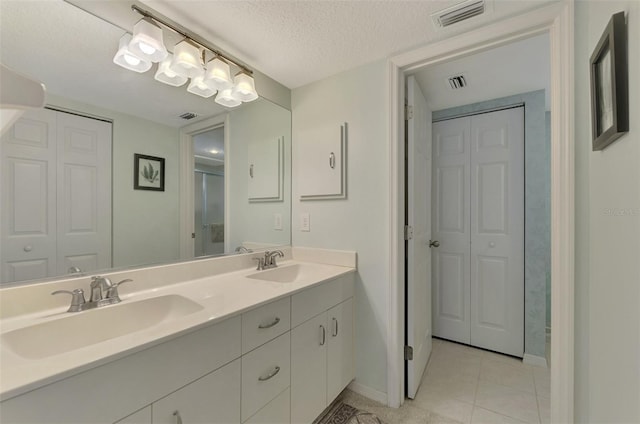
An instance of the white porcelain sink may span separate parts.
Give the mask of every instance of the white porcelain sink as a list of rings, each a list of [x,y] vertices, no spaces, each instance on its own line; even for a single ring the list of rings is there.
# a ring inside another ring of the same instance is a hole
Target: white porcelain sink
[[[62,318],[14,330],[2,335],[2,343],[18,355],[28,359],[39,359],[70,351],[145,329],[201,310],[203,307],[197,303],[178,295],[168,295],[137,301],[124,301],[118,304],[76,313],[69,313]]]
[[[246,277],[253,279],[270,281],[284,283],[291,283],[296,281],[303,273],[303,267],[299,264],[292,264],[294,265],[282,266],[268,270],[257,272]]]

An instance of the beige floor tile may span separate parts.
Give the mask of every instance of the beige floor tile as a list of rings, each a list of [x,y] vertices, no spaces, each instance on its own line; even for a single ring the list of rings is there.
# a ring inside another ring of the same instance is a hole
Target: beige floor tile
[[[521,364],[499,361],[485,358],[482,363],[479,380],[487,381],[536,394],[533,371],[531,367]]]
[[[529,365],[523,364],[522,359],[503,354],[498,353],[490,351],[483,351],[483,358],[485,359],[502,362],[516,366],[527,366]]]
[[[523,423],[523,421],[490,411],[481,407],[475,406],[473,412],[471,424],[518,424]]]
[[[475,395],[477,384],[477,379],[472,379],[456,378],[449,375],[444,375],[435,373],[437,374],[427,374],[423,379],[419,391],[438,395],[444,397],[448,397],[466,402],[472,404],[475,400]]]
[[[530,423],[539,423],[539,417],[537,401],[535,394],[518,390],[512,388],[481,380],[478,385],[475,405],[492,411]]]
[[[536,394],[539,396],[550,398],[550,369],[546,368],[540,368],[536,367],[533,371],[534,381],[535,382]]]
[[[551,422],[550,409],[550,399],[542,396],[538,396],[537,401],[538,399],[538,405],[540,417],[541,424],[547,424]]]
[[[479,376],[482,360],[481,356],[470,354],[464,350],[453,349],[445,352],[434,352],[427,368],[427,375],[447,377],[475,381]]]
[[[421,393],[419,392],[415,400],[411,401],[411,405],[427,411],[431,411],[444,417],[468,424],[470,423],[473,406],[472,404],[450,398],[431,392],[424,391]]]

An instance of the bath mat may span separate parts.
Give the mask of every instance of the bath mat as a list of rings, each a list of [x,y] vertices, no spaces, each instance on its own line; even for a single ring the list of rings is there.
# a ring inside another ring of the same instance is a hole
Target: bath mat
[[[339,401],[318,421],[314,424],[385,424],[382,420],[372,413],[360,410],[352,406]]]

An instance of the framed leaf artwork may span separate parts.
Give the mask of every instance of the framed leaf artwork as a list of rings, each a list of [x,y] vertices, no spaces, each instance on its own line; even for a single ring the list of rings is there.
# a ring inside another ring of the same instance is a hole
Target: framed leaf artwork
[[[134,156],[134,189],[140,190],[165,191],[165,159],[163,158],[145,155],[136,153]]]

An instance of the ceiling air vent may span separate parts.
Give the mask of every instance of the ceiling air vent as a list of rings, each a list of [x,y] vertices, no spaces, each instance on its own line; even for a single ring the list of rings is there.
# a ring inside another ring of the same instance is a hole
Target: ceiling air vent
[[[485,12],[485,0],[468,0],[443,10],[436,12],[431,15],[433,21],[436,28],[443,28],[481,14]]]
[[[191,112],[187,112],[180,115],[178,116],[183,119],[188,120],[195,118],[198,116],[196,113]]]
[[[464,75],[460,74],[462,75],[459,75],[448,77],[448,82],[450,86],[450,88],[454,90],[463,88],[467,86],[467,83]]]

